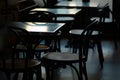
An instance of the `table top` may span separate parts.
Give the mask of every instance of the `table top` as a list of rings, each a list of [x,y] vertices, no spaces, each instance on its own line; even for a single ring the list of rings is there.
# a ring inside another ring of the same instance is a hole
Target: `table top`
[[[28,31],[28,32],[35,33],[51,33],[52,34],[58,31],[64,24],[65,23],[52,23],[46,22],[48,23],[42,22],[13,22],[9,24],[12,26],[14,26],[22,28]]]
[[[81,8],[84,7],[98,7],[99,3],[95,2],[83,2],[79,1],[81,2],[77,1],[63,1],[58,3],[54,6],[59,7],[77,7],[75,8],[79,7]]]
[[[35,8],[30,11],[48,11],[53,13],[57,15],[58,16],[72,16],[78,12],[82,10],[81,9],[73,8]]]

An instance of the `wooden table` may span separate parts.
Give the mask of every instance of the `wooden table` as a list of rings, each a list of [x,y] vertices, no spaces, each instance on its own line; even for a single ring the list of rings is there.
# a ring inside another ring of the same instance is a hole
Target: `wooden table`
[[[98,7],[99,3],[95,2],[88,2],[74,1],[62,1],[58,3],[54,6],[57,7],[67,7],[74,8],[78,8],[91,7],[95,7],[93,8]]]

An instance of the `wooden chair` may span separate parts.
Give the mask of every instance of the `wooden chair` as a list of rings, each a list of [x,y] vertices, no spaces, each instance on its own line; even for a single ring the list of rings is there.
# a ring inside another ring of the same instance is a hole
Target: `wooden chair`
[[[103,35],[101,34],[103,34],[101,30],[99,29],[101,25],[101,22],[104,22],[104,19],[108,13],[106,13],[104,14],[104,18],[100,16],[99,16],[99,20],[95,18],[91,18],[93,19],[90,18],[93,16],[89,15],[89,9],[87,9],[88,11],[88,17],[86,21],[85,19],[85,21],[83,25],[83,27],[86,26],[84,24],[85,24],[89,24],[88,23],[92,21],[90,20],[95,20],[95,19],[99,21],[97,26],[94,26],[93,31],[92,35],[91,33],[91,38],[89,39],[91,39],[90,43],[89,48],[94,48],[95,43],[97,46],[99,58],[100,63],[101,67],[101,70],[103,68],[103,64],[104,60],[102,48],[101,40]],[[72,22],[70,33],[70,34],[74,34],[81,35],[81,34],[84,29],[85,28],[82,28],[80,27],[81,25],[82,24],[78,23],[79,20],[74,20],[76,21]],[[100,8],[103,9],[105,8],[106,11],[106,7],[108,7],[108,5],[107,3],[104,7],[104,8]],[[76,26],[80,26],[78,27],[74,27],[76,28],[73,27],[77,24],[76,23],[80,24]],[[75,49],[72,51],[76,52],[77,48],[73,48]],[[102,12],[98,15],[100,15],[104,13]],[[84,16],[86,14],[87,15],[85,12]]]
[[[94,28],[98,27],[99,22],[98,24],[97,22],[97,27],[95,24],[93,28],[91,28],[93,31],[90,37],[90,44],[87,46],[90,48],[94,48],[95,43],[97,46],[99,58],[100,63],[101,67],[101,70],[103,68],[103,64],[104,60],[102,48],[101,40],[101,36],[102,32],[99,31]],[[71,34],[75,34],[81,36],[82,32],[84,29],[71,29],[69,33]],[[77,51],[77,47],[76,45],[74,49],[73,47],[73,52],[76,52]],[[71,43],[75,42],[74,41],[74,39],[72,40],[71,38]],[[71,44],[71,46],[72,46],[72,45]]]
[[[5,72],[6,75],[8,80],[11,80],[10,76],[13,72],[15,75],[13,77],[14,80],[17,80],[18,79],[18,75],[19,73],[23,73],[23,80],[29,79],[27,80],[33,80],[33,74],[36,74],[37,77],[36,78],[40,80],[41,78],[41,70],[40,72],[41,61],[40,61],[36,59],[31,58],[32,54],[31,47],[31,42],[29,34],[26,30],[21,29],[21,28],[10,27],[7,29],[7,33],[5,35],[4,42],[4,46],[2,52],[1,50],[0,58],[1,56],[0,60],[1,58],[0,63],[0,71]],[[23,56],[20,55],[22,55],[20,51],[19,53],[16,48],[18,46],[16,45],[20,43],[18,42],[24,42],[24,43],[26,47],[26,52],[23,54],[25,54],[24,58]]]
[[[62,33],[64,37],[64,35],[66,35],[65,38],[69,39],[68,44],[64,47],[70,47],[71,40],[68,38],[70,38],[69,35],[69,30],[74,29],[84,29],[85,27],[86,26],[91,22],[90,17],[88,13],[89,13],[89,9],[87,8],[85,8],[75,14],[74,16],[74,20],[73,20],[70,22],[66,23],[65,28],[64,28]]]
[[[46,70],[47,80],[53,80],[54,75],[52,74],[54,74],[54,70],[61,67],[65,68],[65,66],[69,66],[73,68],[75,70],[79,80],[81,79],[82,80],[82,73],[84,73],[85,77],[86,80],[88,79],[87,76],[86,68],[86,64],[87,50],[88,52],[87,48],[88,49],[87,45],[89,44],[89,36],[90,36],[92,32],[93,31],[88,28],[92,27],[95,23],[95,21],[92,22],[88,25],[86,26],[84,30],[83,30],[81,35],[87,35],[84,37],[80,36],[82,37],[80,39],[79,36],[80,35],[74,34],[73,33],[71,37],[76,40],[77,44],[79,45],[78,52],[73,53],[71,52],[51,52],[47,53],[44,57],[43,55],[42,63],[44,64]],[[75,63],[79,63],[79,69],[77,69],[74,65]]]
[[[88,13],[92,13],[90,11],[92,10],[89,8],[84,8],[83,11],[76,14],[75,17],[74,21],[72,22],[70,28],[71,26],[70,32],[72,30],[76,30],[72,32],[74,32],[80,35],[81,35],[81,30],[84,30],[84,27],[90,23],[92,22],[90,21],[94,21],[96,18],[95,19],[91,19],[91,15]],[[97,47],[99,55],[99,62],[100,60],[101,70],[103,68],[103,64],[104,60],[103,54],[101,41],[102,37],[101,34],[102,36],[102,31],[100,30],[99,29],[101,23],[99,22],[98,21],[98,25],[92,29],[94,30],[92,35],[91,38],[91,45],[89,45],[89,48],[94,48],[94,45],[97,45]],[[71,46],[72,40],[70,39],[69,45]]]
[[[112,38],[114,41],[115,46],[117,49],[117,42],[118,28],[116,22],[116,18],[113,17],[113,13],[111,9],[110,10],[109,5],[107,2],[104,6],[99,9],[98,10],[98,17],[93,17],[90,19],[97,19],[99,22],[100,23],[98,28],[97,29],[102,32],[103,36],[103,38],[108,37],[106,38],[110,39]],[[110,16],[111,13],[111,18]]]
[[[55,51],[56,50],[60,51],[60,37],[61,31],[57,31],[59,32],[53,35],[54,34],[46,34],[48,35],[44,34],[45,35],[41,36],[41,39],[43,37],[45,39],[46,43],[46,45],[50,46],[51,49],[49,49],[53,51],[54,50]],[[37,17],[35,17],[39,19],[34,19],[35,21],[40,22],[57,22],[57,16],[53,13],[46,11],[32,11],[29,13],[34,13],[38,16]],[[57,37],[57,38],[56,39],[56,37]]]
[[[26,20],[22,20],[25,21],[29,22],[29,21],[34,23],[35,22],[58,22],[56,21],[57,17],[57,16],[53,13],[46,11],[32,11],[28,12],[28,14],[26,16]],[[57,31],[59,32],[54,35],[52,34],[53,35],[49,34],[50,35],[46,34],[48,35],[44,34],[41,36],[38,37],[42,37],[40,39],[44,39],[46,43],[47,46],[45,47],[49,46],[50,48],[48,49],[53,51],[54,50],[59,50],[60,52],[60,44],[59,46],[60,42],[60,36],[61,31]],[[56,37],[59,37],[59,38],[56,39]],[[39,41],[39,39],[37,40]],[[37,42],[39,43],[41,42]],[[57,44],[57,48],[56,46]]]
[[[29,14],[35,15],[35,16],[33,16],[33,18],[32,18],[33,22],[36,22],[37,21],[37,22],[57,22],[57,16],[54,13],[51,12],[48,12],[48,11],[31,11]],[[58,50],[60,51],[60,45],[59,44],[60,44],[60,34],[61,34],[61,31],[58,31],[58,33],[56,33],[55,35],[52,34],[52,35],[51,34],[43,35],[43,38],[45,39],[47,45],[50,46],[51,45],[51,43],[54,43],[55,45],[53,45],[51,49]],[[58,47],[55,47],[53,48],[53,46],[57,45]],[[56,39],[56,37],[59,37],[59,41],[58,38]],[[34,19],[34,18],[37,18],[37,19]],[[34,20],[35,20],[35,21]],[[42,37],[42,36],[41,36]],[[46,37],[45,37],[46,36]],[[56,49],[55,49],[56,48]]]

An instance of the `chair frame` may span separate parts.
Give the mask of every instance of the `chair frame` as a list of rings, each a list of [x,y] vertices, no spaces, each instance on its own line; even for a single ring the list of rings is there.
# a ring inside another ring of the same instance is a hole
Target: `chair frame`
[[[9,27],[8,30],[8,39],[9,37],[11,38],[7,41],[10,43],[6,44],[10,46],[5,46],[5,49],[7,49],[5,52],[3,51],[1,56],[2,58],[2,63],[0,60],[1,67],[0,65],[0,70],[6,73],[7,79],[10,80],[11,80],[10,75],[11,73],[15,73],[14,80],[17,80],[18,76],[18,74],[22,72],[23,74],[24,72],[23,76],[23,80],[30,79],[28,80],[32,80],[33,79],[33,75],[34,73],[38,76],[35,78],[40,79],[41,79],[41,72],[39,68],[41,66],[41,62],[38,60],[32,59],[31,56],[33,56],[29,54],[31,54],[31,43],[29,39],[30,39],[29,33],[25,30],[20,28],[14,27]],[[24,38],[28,41],[27,42],[25,41],[27,49],[26,47],[26,56],[24,57],[18,58],[18,54],[22,54],[17,52],[19,51],[16,51],[16,45],[17,45],[19,41],[23,40]],[[8,57],[10,58],[6,58],[4,54],[7,50],[9,50],[9,48],[11,52],[7,52],[10,53],[12,54]],[[20,35],[21,31],[22,33],[26,33],[22,35]],[[20,36],[21,38],[21,39],[19,38]]]
[[[91,27],[94,23],[95,25],[96,21],[94,21],[86,27],[82,33],[82,35],[85,35],[81,38],[79,38],[79,35],[73,34],[71,36],[73,39],[73,35],[76,40],[77,38],[78,44],[80,44],[78,53],[75,54],[76,55],[77,55],[78,59],[74,60],[66,60],[62,59],[65,57],[58,59],[60,58],[56,59],[54,55],[54,57],[51,56],[55,54],[57,58],[58,57],[61,56],[61,57],[65,55],[66,53],[67,52],[63,53],[65,52],[50,52],[45,55],[42,60],[43,63],[45,67],[46,71],[46,75],[47,75],[46,79],[48,80],[52,80],[53,78],[54,70],[60,67],[61,67],[65,68],[66,66],[67,65],[68,65],[74,69],[75,70],[79,80],[81,79],[81,80],[83,79],[82,74],[83,72],[85,76],[85,79],[88,80],[87,76],[86,67],[86,61],[84,57],[83,59],[83,55],[86,56],[88,51],[87,47],[88,49],[88,46],[87,45],[89,42],[89,36],[91,35],[92,31],[93,30],[88,28]],[[79,63],[79,72],[73,64],[74,63]],[[72,53],[68,52],[67,54],[73,56],[74,54]],[[82,50],[83,47],[83,52]],[[67,56],[66,59],[68,58]],[[87,44],[85,44],[86,42]]]

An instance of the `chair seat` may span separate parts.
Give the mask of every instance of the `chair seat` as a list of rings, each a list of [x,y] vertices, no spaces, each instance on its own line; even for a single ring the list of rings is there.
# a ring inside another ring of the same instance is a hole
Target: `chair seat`
[[[81,29],[73,29],[68,32],[71,34],[82,35],[80,34],[84,31]],[[95,31],[95,29],[92,33],[92,35],[98,35],[99,33],[99,31]]]
[[[36,48],[34,44],[33,47],[34,48],[35,47],[35,50],[47,50],[51,47],[46,46],[48,45],[39,44],[38,46],[37,44]]]
[[[108,23],[113,22],[112,19],[113,18],[105,18],[105,23]],[[94,20],[95,19],[99,21],[99,17],[92,17],[91,20]]]
[[[15,66],[14,65],[14,70],[25,70],[25,59],[16,59],[14,64]],[[40,65],[41,62],[39,60],[29,59],[28,62],[27,69],[30,68],[36,67],[36,66]],[[5,69],[8,70],[12,70],[12,65],[11,67],[12,62],[11,59],[7,59],[9,60],[6,60],[6,68]],[[0,63],[0,69],[4,69],[3,67],[3,65],[1,61]]]
[[[47,53],[45,57],[44,55],[44,58],[49,60],[61,62],[72,62],[70,61],[74,62],[79,61],[79,55],[75,53],[61,52],[62,53],[58,52],[49,52],[51,53]]]
[[[61,16],[56,18],[58,19],[55,21],[62,22],[69,22],[74,20],[74,18],[72,17],[67,16],[65,17],[66,16],[62,17]]]
[[[27,50],[26,46],[22,44],[18,44],[16,47],[16,49],[23,50]]]
[[[32,48],[33,47],[34,48],[35,47],[35,50],[48,50],[50,48],[46,45],[40,44],[36,46],[33,44]],[[27,50],[26,46],[21,44],[19,44],[20,45],[17,45],[16,49],[19,50],[17,49],[22,50]]]

